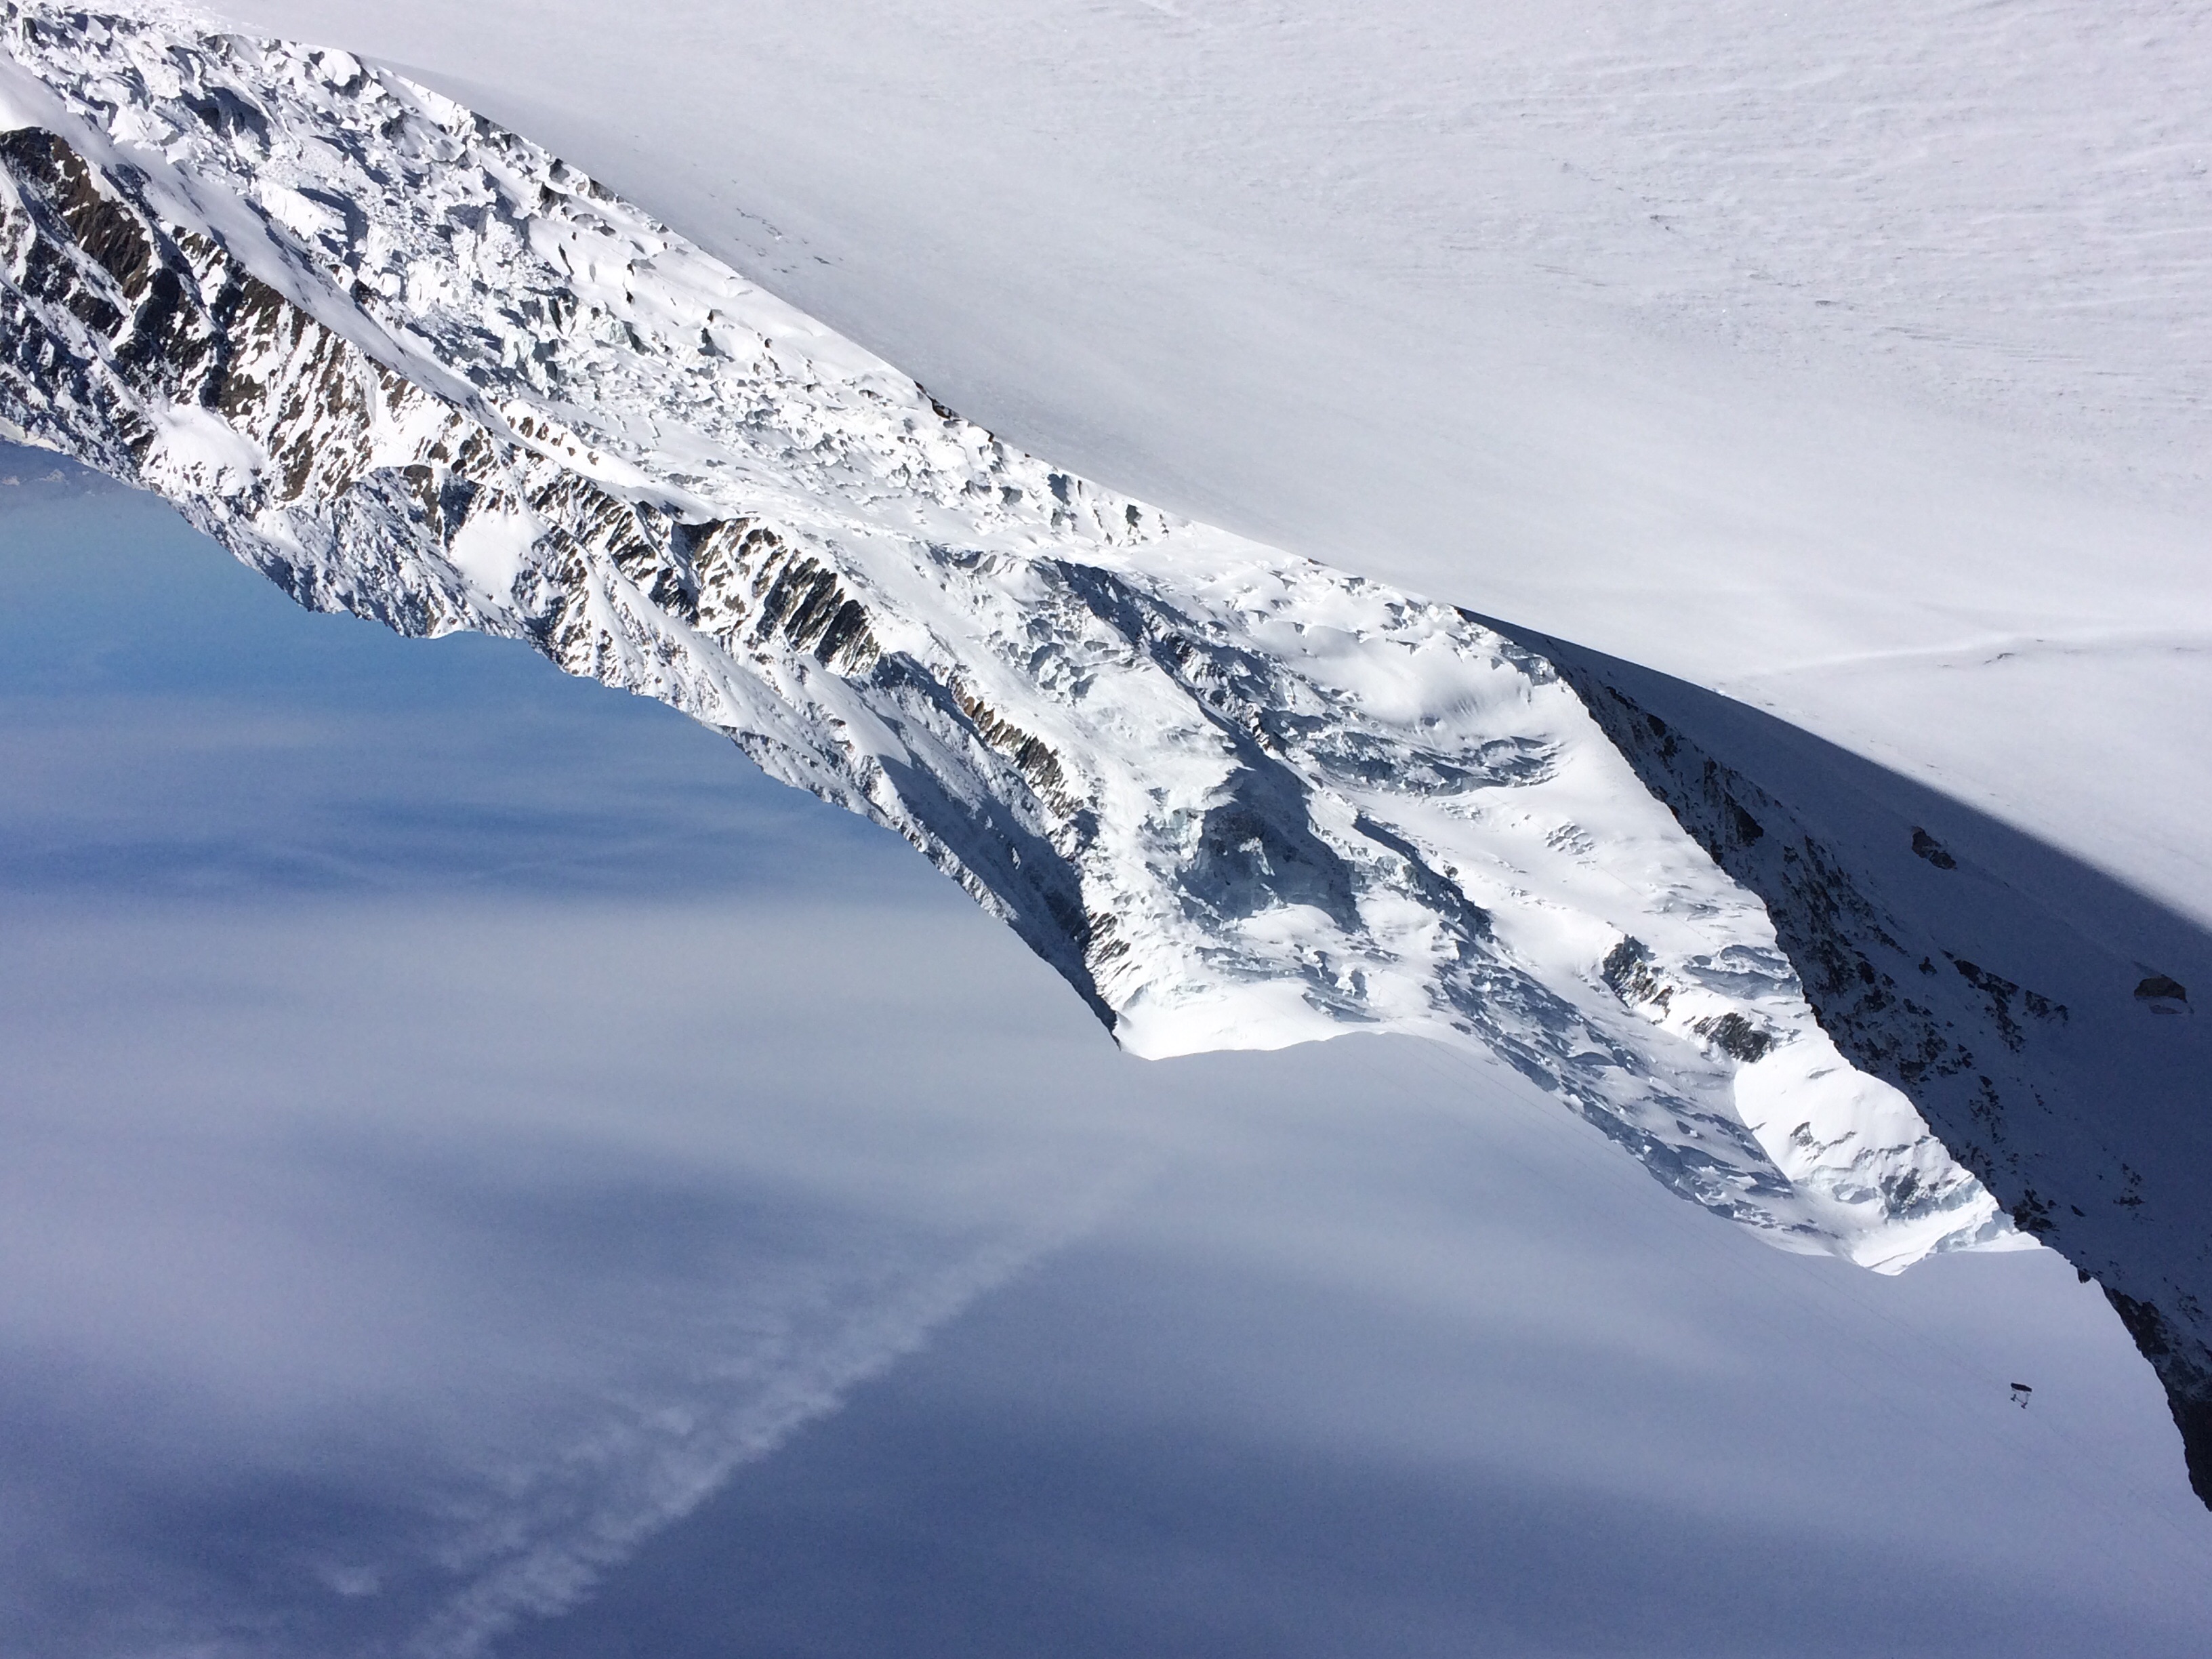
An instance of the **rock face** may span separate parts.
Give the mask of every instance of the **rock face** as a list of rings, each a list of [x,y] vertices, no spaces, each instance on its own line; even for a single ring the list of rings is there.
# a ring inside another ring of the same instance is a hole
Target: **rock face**
[[[2165,975],[2152,975],[2139,981],[2133,994],[2137,1000],[2166,1012],[2186,1012],[2188,1001],[2186,989],[2178,981]]]

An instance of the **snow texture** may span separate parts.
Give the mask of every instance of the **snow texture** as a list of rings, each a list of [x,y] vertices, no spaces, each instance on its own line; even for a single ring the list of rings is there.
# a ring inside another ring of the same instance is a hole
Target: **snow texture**
[[[340,52],[15,4],[3,12],[9,54],[3,414],[15,432],[155,489],[307,605],[369,616],[415,635],[469,629],[529,640],[564,670],[659,698],[728,734],[770,774],[896,829],[1054,966],[1139,1054],[1282,1045],[1355,1030],[1414,1031],[1497,1053],[1626,1146],[1674,1189],[1790,1247],[1895,1270],[1936,1250],[2020,1242],[1983,1186],[1954,1163],[1900,1092],[1845,1064],[1815,1019],[1763,906],[1675,823],[1547,661],[1462,612],[1159,512],[1010,448],[862,349],[775,300],[553,156],[431,92]]]

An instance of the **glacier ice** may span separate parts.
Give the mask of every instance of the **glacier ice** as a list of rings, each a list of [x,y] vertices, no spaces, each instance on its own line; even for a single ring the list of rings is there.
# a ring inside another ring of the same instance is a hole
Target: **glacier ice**
[[[1494,1054],[1601,1128],[1674,1189],[1784,1245],[1894,1270],[1936,1250],[2025,1243],[1896,1089],[1850,1066],[1820,1027],[1763,904],[1680,828],[1547,659],[1461,611],[1166,514],[1020,453],[538,147],[397,76],[342,52],[224,34],[167,16],[96,16],[20,3],[0,7],[0,434],[61,449],[153,490],[307,606],[364,615],[419,636],[469,629],[527,641],[566,671],[663,700],[724,732],[770,774],[896,830],[1053,964],[1138,1054],[1284,1045],[1358,1030],[1413,1032]]]

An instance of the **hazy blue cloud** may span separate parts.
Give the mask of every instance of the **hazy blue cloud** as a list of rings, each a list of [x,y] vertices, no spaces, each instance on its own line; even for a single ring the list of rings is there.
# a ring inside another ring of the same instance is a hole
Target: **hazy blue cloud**
[[[115,493],[0,511],[0,535],[17,556],[0,557],[0,766],[14,783],[0,799],[0,880],[7,889],[214,895],[248,903],[274,892],[452,889],[657,895],[775,886],[830,870],[777,858],[791,844],[849,849],[841,878],[857,895],[894,848],[880,831],[758,780],[724,740],[657,704],[558,676],[520,644],[470,635],[410,642],[358,618],[311,615],[183,526],[152,497]]]

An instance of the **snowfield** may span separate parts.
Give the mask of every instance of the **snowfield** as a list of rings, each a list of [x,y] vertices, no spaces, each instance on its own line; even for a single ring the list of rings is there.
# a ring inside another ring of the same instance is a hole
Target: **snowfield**
[[[544,152],[347,54],[179,37],[119,23],[64,29],[27,16],[14,52],[68,101],[12,141],[19,340],[49,355],[12,385],[19,427],[155,487],[312,606],[356,611],[422,635],[468,628],[529,639],[568,669],[665,700],[728,733],[773,773],[896,828],[1024,936],[1145,1055],[1285,1044],[1358,1029],[1422,1031],[1497,1052],[1600,1124],[1678,1189],[1777,1238],[1895,1270],[1934,1249],[2014,1241],[1990,1196],[1943,1152],[1902,1095],[1844,1064],[1813,1017],[1757,898],[1731,881],[1646,791],[1551,667],[1457,612],[1143,507],[1010,449],[878,361],[771,298]],[[96,252],[57,273],[40,231]],[[135,168],[146,174],[143,221],[119,216]]]
[[[1341,30],[1268,8],[1070,14],[1068,33],[1188,40],[1174,81],[995,15],[895,14],[890,34],[823,64],[798,24],[702,57],[653,17],[603,56],[573,53],[591,9],[556,10],[524,58],[404,6],[366,26],[295,4],[285,28],[383,52],[640,189],[651,210],[443,93],[353,53],[16,3],[4,8],[5,429],[153,489],[302,601],[426,635],[468,629],[528,640],[564,669],[665,700],[730,736],[770,773],[898,830],[1053,964],[1139,1054],[1279,1046],[1352,1030],[1415,1031],[1498,1055],[1606,1131],[1673,1188],[1779,1243],[1894,1271],[1935,1251],[2050,1240],[2102,1280],[2172,1393],[2202,1491],[2212,1474],[2199,1021],[2153,984],[2207,985],[2206,753],[2202,276],[2208,274],[2194,21],[2148,9],[2088,93],[2062,73],[2079,31],[2058,6],[1949,13],[1875,54],[1761,9],[1605,25],[1560,58],[1554,21],[1514,13],[1395,107],[1392,77],[1300,38],[1405,62],[1425,21]],[[1038,169],[951,125],[878,169],[902,103],[984,63],[1058,162]],[[724,132],[702,66],[737,61],[769,88]],[[934,258],[1001,184],[1038,219],[1000,210],[963,259]],[[921,254],[897,283],[858,259],[869,238]],[[1975,99],[1947,69],[1972,53],[2008,67]],[[2056,170],[1984,117],[1998,94]],[[2085,726],[2123,732],[2121,762],[2083,757]],[[939,397],[847,337],[851,321],[925,378]],[[1788,719],[1762,727],[1711,692],[1741,691]],[[1133,137],[1108,115],[1117,96],[1160,123]],[[1290,245],[1287,268],[1245,281],[1253,252]],[[859,85],[864,120],[809,118]],[[1081,264],[1094,236],[1135,267]],[[1056,92],[1067,58],[1105,65]]]

